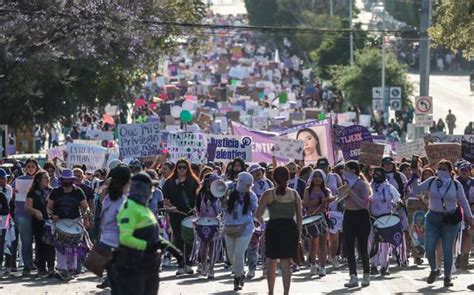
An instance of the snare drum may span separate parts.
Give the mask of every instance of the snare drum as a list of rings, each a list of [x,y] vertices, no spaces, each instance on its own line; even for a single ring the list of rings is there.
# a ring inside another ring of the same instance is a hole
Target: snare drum
[[[193,222],[197,219],[193,216],[189,216],[189,217],[184,218],[181,223],[181,236],[184,242],[189,245],[193,245],[194,241],[194,239]]]
[[[54,223],[50,220],[46,220],[43,227],[43,234],[42,239],[45,244],[52,246],[54,246],[54,238],[55,240],[54,233]]]
[[[302,228],[303,236],[308,239],[311,239],[316,238],[328,232],[328,226],[326,221],[323,215],[310,215],[312,216],[307,216],[303,218],[302,223]]]
[[[201,217],[196,221],[195,226],[196,233],[200,240],[207,243],[215,239],[219,232],[220,224],[219,220],[217,218],[213,217]]]
[[[334,211],[330,211],[329,214],[329,231],[331,234],[335,234],[341,231],[342,231],[343,218],[343,214],[342,212]]]
[[[390,243],[396,246],[400,245],[403,240],[403,235],[401,219],[396,215],[384,215],[379,217],[375,220],[373,224],[376,236],[382,241],[380,242],[385,242]]]
[[[75,246],[79,244],[83,239],[84,231],[84,227],[78,222],[74,220],[70,219],[62,219],[56,223],[55,228],[55,239],[59,242],[69,246]]]

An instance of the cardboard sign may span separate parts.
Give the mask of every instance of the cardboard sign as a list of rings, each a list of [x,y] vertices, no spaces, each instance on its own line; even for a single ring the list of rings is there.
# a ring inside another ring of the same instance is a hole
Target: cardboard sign
[[[209,128],[209,127],[212,122],[212,116],[206,113],[202,112],[200,112],[198,116],[197,123],[201,129],[204,129]]]
[[[450,160],[453,164],[457,159],[461,158],[461,145],[457,143],[440,143],[438,144],[432,144],[425,146],[426,153],[430,163],[430,165],[437,165],[438,162],[443,159]]]
[[[380,166],[383,157],[384,151],[385,146],[384,145],[367,142],[362,142],[360,146],[360,151],[359,162],[366,165],[373,166]]]
[[[24,179],[20,178],[15,180],[15,189],[17,190],[15,199],[17,203],[18,201],[23,202],[27,201],[26,200],[26,197],[31,186],[33,181],[33,179]]]
[[[253,128],[259,130],[257,129],[264,130],[268,130],[269,125],[268,122],[268,117],[264,116],[253,116],[252,119],[252,126]]]
[[[103,168],[105,165],[105,160],[107,152],[107,149],[102,147],[97,146],[72,143],[67,146],[67,153],[68,155],[66,160],[68,168],[72,169],[75,165],[85,165],[88,171],[94,172],[96,170]]]
[[[280,137],[275,137],[273,143],[273,148],[272,152],[273,156],[282,158],[286,159],[303,160],[304,156],[303,157],[304,141],[302,140],[298,140]]]
[[[201,133],[190,133],[182,132],[180,133],[165,133],[163,137],[164,143],[165,148],[169,151],[170,157],[169,161],[175,162],[180,159],[184,158],[188,160],[192,163],[202,163],[206,162],[206,155],[207,151],[206,140],[205,135]]]
[[[426,156],[425,145],[425,140],[420,138],[415,140],[411,142],[402,143],[398,143],[396,152],[397,152],[397,157],[400,159],[404,157],[410,158],[410,160],[413,155],[418,155],[422,157]]]
[[[472,163],[474,163],[474,142],[470,142],[466,140],[462,140],[461,144],[461,148],[462,158]]]
[[[141,158],[157,156],[161,149],[160,145],[162,140],[161,139],[160,126],[159,122],[152,122],[154,123],[130,124],[122,124],[118,126],[120,154],[123,157]]]
[[[249,136],[245,137],[229,135],[208,135],[207,140],[207,151],[208,161],[213,161],[230,162],[238,157],[242,159],[246,162],[252,162],[252,140]]]

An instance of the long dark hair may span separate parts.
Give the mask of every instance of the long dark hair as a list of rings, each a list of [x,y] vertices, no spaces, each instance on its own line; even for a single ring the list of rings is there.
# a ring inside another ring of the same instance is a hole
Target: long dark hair
[[[276,185],[275,193],[278,195],[285,195],[287,191],[287,187],[289,178],[289,171],[287,167],[283,166],[277,166],[273,172],[273,180],[275,181]]]
[[[313,171],[313,173],[312,178],[308,187],[308,194],[310,195],[312,192],[315,186],[314,183],[314,178],[317,176],[314,174],[319,173],[321,176],[322,182],[320,185],[320,189],[324,194],[326,198],[328,196],[328,192],[325,179],[324,178],[323,173],[322,175],[320,171]]]
[[[108,192],[109,198],[113,201],[117,200],[123,193],[124,186],[130,181],[131,177],[131,171],[129,167],[125,165],[119,165],[112,169],[109,174],[110,182],[108,188]]]
[[[320,157],[322,155],[321,150],[319,137],[318,136],[314,130],[310,128],[302,128],[304,129],[300,129],[297,133],[296,137],[297,139],[301,132],[306,132],[310,133],[312,137],[316,139],[317,143],[316,147],[316,151]],[[303,156],[305,156],[304,153],[303,151]]]
[[[235,204],[239,198],[240,197],[240,193],[236,190],[235,190],[231,192],[229,198],[227,205],[227,212],[231,214],[235,206]],[[243,205],[242,213],[243,215],[247,214],[249,206],[250,206],[250,192],[246,192],[244,198],[244,207]]]
[[[204,175],[202,183],[200,188],[196,197],[196,211],[199,215],[200,213],[200,207],[202,200],[207,198],[211,203],[213,203],[217,200],[212,194],[210,190],[210,186],[211,182],[210,177],[213,174],[209,172],[208,173]]]
[[[29,163],[33,163],[36,167],[36,169],[35,174],[38,173],[39,169],[40,171],[40,167],[39,164],[37,160],[33,158],[30,158],[26,160],[25,163],[25,168]]]
[[[167,179],[174,180],[178,179],[178,166],[181,164],[185,164],[187,167],[186,176],[186,180],[195,182],[197,188],[199,188],[200,181],[192,169],[191,164],[185,159],[181,159],[176,162],[173,172],[169,178]]]
[[[231,162],[230,167],[227,171],[228,172],[228,176],[227,174],[229,180],[235,180],[240,172],[242,172],[246,170],[245,167],[245,163],[243,159],[239,158],[236,158]],[[235,172],[233,168],[235,163],[240,163],[241,167],[241,171],[237,172]]]
[[[32,192],[41,191],[41,187],[40,184],[44,175],[49,176],[47,171],[45,170],[38,170],[38,171],[34,176],[33,181],[30,187],[29,192]],[[48,186],[49,188],[49,183]]]

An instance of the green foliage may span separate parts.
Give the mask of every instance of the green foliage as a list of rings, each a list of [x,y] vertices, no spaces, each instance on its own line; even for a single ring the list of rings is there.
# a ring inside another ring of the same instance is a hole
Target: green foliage
[[[272,0],[245,0],[245,3],[248,14],[249,19],[251,24],[257,26],[272,26],[276,24],[276,16],[278,8],[276,1]]]
[[[101,107],[108,103],[123,104],[132,98],[134,86],[140,82],[141,74],[154,70],[159,59],[177,45],[177,40],[187,36],[191,29],[162,23],[173,22],[199,22],[204,15],[204,5],[201,1],[173,0],[162,0],[159,6],[147,0],[129,2],[117,1],[89,0],[91,1],[3,1],[0,5],[0,93],[0,122],[16,127],[22,125],[36,123],[44,124],[68,117],[80,108]],[[187,39],[189,46],[198,40],[194,39]]]
[[[356,52],[354,65],[338,66],[332,70],[333,84],[343,91],[346,97],[352,104],[364,107],[371,106],[372,96],[372,87],[381,87],[381,53],[379,49],[367,47]],[[411,104],[409,97],[413,91],[413,87],[407,79],[405,66],[399,63],[393,54],[387,53],[385,56],[385,86],[398,86],[402,88],[402,105],[406,106]]]
[[[394,1],[385,1],[386,9],[396,20],[404,22],[413,27],[417,28],[420,24],[420,18],[421,0],[396,0]]]
[[[445,0],[435,9],[433,25],[429,30],[430,37],[437,43],[447,47],[454,51],[457,50],[462,50],[463,55],[466,59],[470,59],[474,57],[474,40],[473,36],[474,20],[473,14],[474,10],[474,1],[450,0]]]

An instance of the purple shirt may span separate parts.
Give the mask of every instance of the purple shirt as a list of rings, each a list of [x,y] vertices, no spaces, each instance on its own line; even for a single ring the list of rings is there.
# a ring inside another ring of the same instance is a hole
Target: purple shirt
[[[115,248],[119,247],[119,230],[116,219],[118,213],[122,204],[127,198],[123,195],[121,197],[114,201],[111,200],[108,195],[107,195],[103,201],[101,214],[101,218],[100,231],[101,231],[100,238],[100,242]]]

